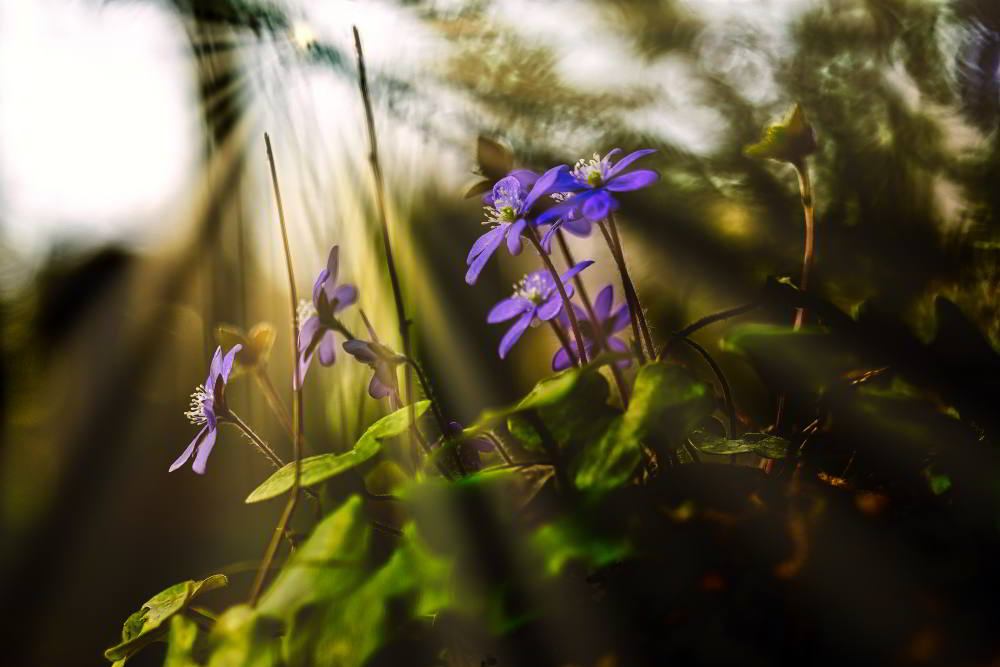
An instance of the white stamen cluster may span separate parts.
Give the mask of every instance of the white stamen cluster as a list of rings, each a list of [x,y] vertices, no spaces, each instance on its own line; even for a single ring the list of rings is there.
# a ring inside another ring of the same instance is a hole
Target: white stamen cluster
[[[552,193],[550,196],[551,199],[557,202],[563,202],[571,198],[575,194],[571,192],[558,192],[556,193]]]
[[[572,175],[579,181],[584,182],[594,186],[602,184],[610,167],[609,156],[601,157],[599,153],[594,153],[592,159],[588,160],[582,159],[578,160],[572,171]]]
[[[204,407],[205,402],[211,398],[211,394],[205,385],[198,385],[192,394],[189,408],[184,414],[192,424],[201,426],[207,422],[207,418]]]
[[[308,299],[300,299],[297,309],[297,315],[296,315],[299,327],[303,326],[306,320],[318,313],[312,301]]]
[[[482,224],[491,225],[512,222],[516,219],[523,203],[520,185],[516,180],[512,183],[506,183],[502,181],[495,186],[493,191],[494,199],[493,206],[483,206],[486,219]]]
[[[538,305],[548,297],[551,292],[552,288],[551,282],[547,274],[539,272],[526,275],[518,282],[514,284],[514,296],[520,297],[526,299],[536,305]]]

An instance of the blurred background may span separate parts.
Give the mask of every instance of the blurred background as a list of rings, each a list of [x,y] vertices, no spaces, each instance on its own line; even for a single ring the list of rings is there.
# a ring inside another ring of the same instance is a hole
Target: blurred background
[[[504,328],[486,325],[485,314],[538,259],[500,252],[474,288],[463,283],[466,252],[481,230],[481,202],[463,195],[477,180],[477,137],[489,137],[511,148],[517,166],[541,169],[611,149],[658,148],[647,164],[662,174],[660,185],[623,198],[623,242],[654,331],[669,332],[704,314],[749,301],[769,275],[798,277],[803,231],[795,175],[787,165],[750,161],[741,149],[799,101],[816,129],[820,147],[812,163],[817,205],[816,291],[848,311],[864,300],[876,302],[926,340],[935,333],[934,298],[953,300],[995,346],[1000,342],[998,213],[1000,209],[1000,6],[992,0],[509,0],[483,1],[0,0],[0,412],[0,589],[5,665],[99,665],[129,612],[169,583],[225,571],[233,578],[232,601],[243,598],[281,503],[242,504],[269,468],[235,432],[223,432],[205,476],[166,469],[196,433],[183,414],[217,343],[214,327],[271,322],[278,333],[268,373],[286,402],[290,396],[289,310],[283,255],[262,135],[271,134],[286,208],[299,292],[306,295],[332,244],[341,245],[341,278],[359,286],[361,304],[382,338],[395,345],[396,323],[375,212],[351,27],[357,25],[364,43],[388,196],[389,222],[420,355],[449,414],[468,423],[485,407],[513,399],[546,374],[555,341],[533,330],[504,363],[495,354]],[[308,442],[315,452],[343,449],[382,408],[364,394],[366,371],[344,355],[332,369],[313,367],[305,387]],[[291,446],[254,385],[244,377],[231,385],[230,401],[286,457]],[[744,363],[718,351],[747,419],[766,421],[774,402]],[[615,274],[597,238],[572,240],[576,256],[599,262],[584,274],[593,294]],[[699,336],[714,351],[725,325]],[[157,664],[154,651],[134,663]],[[355,309],[346,323],[362,329]]]

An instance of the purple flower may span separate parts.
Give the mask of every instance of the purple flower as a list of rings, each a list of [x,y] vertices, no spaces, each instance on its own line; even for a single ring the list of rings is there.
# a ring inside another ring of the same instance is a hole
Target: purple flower
[[[607,218],[610,212],[617,209],[619,205],[613,193],[638,190],[656,182],[659,177],[655,171],[644,169],[624,173],[627,167],[640,158],[653,153],[656,149],[643,149],[631,153],[612,165],[611,159],[622,151],[616,147],[603,157],[596,153],[590,161],[579,160],[571,171],[565,172],[551,188],[557,192],[577,193],[538,217],[537,224],[553,224],[546,234],[545,243],[550,242],[550,238],[560,226],[571,224],[580,231],[587,224],[580,221],[598,222]]]
[[[398,384],[395,370],[398,365],[405,362],[405,359],[377,341],[365,341],[358,339],[346,341],[343,345],[344,350],[353,356],[360,362],[369,366],[374,372],[368,388],[368,393],[372,398],[379,399],[391,396],[398,396]]]
[[[482,469],[481,454],[494,451],[494,445],[489,439],[482,437],[474,437],[458,441],[456,446],[459,465],[464,473],[470,473],[477,472]],[[462,424],[452,420],[448,425],[447,437],[454,438],[459,437],[463,430]]]
[[[506,321],[516,317],[518,318],[501,340],[499,347],[499,357],[503,359],[529,326],[536,321],[548,321],[558,316],[563,309],[563,303],[556,285],[548,270],[539,270],[527,275],[514,286],[515,290],[512,296],[496,304],[488,314],[487,322],[492,324]],[[568,296],[572,298],[573,288],[569,283],[576,274],[594,263],[591,259],[578,263],[562,274],[561,279]]]
[[[467,257],[468,270],[465,279],[468,284],[474,284],[486,263],[505,240],[510,254],[518,255],[522,248],[521,236],[528,223],[528,218],[532,208],[539,198],[550,193],[552,187],[560,178],[560,173],[566,173],[567,166],[561,165],[549,170],[533,181],[534,173],[526,170],[516,170],[495,184],[491,193],[484,196],[486,219],[484,223],[492,228],[475,241]]]
[[[607,285],[598,294],[593,305],[593,309],[597,322],[592,322],[584,310],[574,304],[583,339],[587,358],[592,359],[595,351],[607,350],[614,352],[629,352],[628,344],[613,335],[629,326],[630,322],[629,307],[625,304],[620,305],[617,309],[613,309],[613,286]],[[565,347],[559,348],[552,360],[553,371],[561,371],[573,365],[573,358],[578,355],[575,341],[569,341],[573,351],[572,358]],[[560,313],[560,323],[567,331],[569,327],[568,317],[564,313]],[[620,367],[626,367],[631,364],[631,359],[623,359],[615,363]],[[606,348],[602,345],[602,340],[607,344]]]
[[[234,358],[243,346],[237,344],[223,356],[221,346],[216,349],[210,367],[208,376],[204,384],[197,387],[192,396],[190,408],[185,414],[192,423],[203,427],[184,451],[170,466],[169,471],[172,472],[182,466],[197,451],[192,467],[195,473],[204,474],[207,461],[216,441],[218,424],[228,418],[230,413],[225,402],[224,390],[233,367]]]
[[[339,265],[339,246],[334,246],[330,252],[326,268],[321,271],[314,284],[311,302],[305,301],[300,305],[298,318],[301,323],[297,344],[298,354],[298,373],[293,378],[293,388],[297,390],[303,384],[314,354],[318,350],[320,363],[325,366],[333,365],[336,357],[335,331],[338,327],[335,314],[357,301],[357,288],[349,284],[337,285],[337,277]]]

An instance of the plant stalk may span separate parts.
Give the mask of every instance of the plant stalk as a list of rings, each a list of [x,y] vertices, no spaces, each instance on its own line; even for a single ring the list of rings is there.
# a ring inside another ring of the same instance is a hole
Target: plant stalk
[[[297,310],[298,298],[285,217],[273,152],[269,136],[265,133],[265,143],[278,213],[289,285],[289,290],[291,321],[291,345],[293,372],[296,387],[293,391],[292,424],[294,433],[292,437],[294,472],[292,489],[289,498],[269,543],[254,582],[248,606],[254,607],[259,599],[264,583],[280,542],[281,537],[285,532],[298,503],[301,479],[301,458],[303,427],[303,399],[299,366],[297,357],[298,353],[299,324],[297,318]]]
[[[605,223],[603,221],[598,224],[620,273],[623,289],[629,309],[630,319],[635,347],[640,365],[646,363],[646,356],[644,351],[637,313],[638,308],[632,292],[628,287],[630,283],[627,272],[616,251],[616,247]]]
[[[579,327],[579,323],[562,281],[550,258],[545,252],[541,245],[536,229],[530,223],[526,228],[528,236],[549,272],[554,281],[561,298],[571,325],[578,352],[578,361],[581,366],[587,361],[582,335]]]
[[[608,217],[608,223],[611,237],[614,243],[613,253],[619,266],[625,291],[631,294],[631,299],[636,309],[636,317],[650,358],[654,357],[656,352],[645,316],[640,303],[637,292],[631,279],[624,256],[622,244],[618,233],[616,221],[613,213],[609,212]]]

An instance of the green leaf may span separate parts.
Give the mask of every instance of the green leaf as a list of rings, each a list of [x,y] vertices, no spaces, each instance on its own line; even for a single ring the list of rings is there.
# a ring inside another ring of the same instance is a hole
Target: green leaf
[[[168,628],[165,623],[174,616],[182,611],[198,596],[208,591],[227,585],[229,580],[222,574],[212,576],[200,581],[190,580],[173,585],[149,599],[139,610],[128,618],[123,626],[121,643],[105,651],[105,657],[112,662],[126,660],[151,642],[161,639],[167,634]]]
[[[699,437],[700,434],[692,434],[691,444],[702,453],[713,455],[730,455],[752,453],[763,458],[774,459],[781,459],[787,456],[790,445],[788,440],[772,435],[760,433],[748,433],[737,439],[728,439],[716,436]]]
[[[560,391],[556,400],[546,400],[539,406],[537,400],[533,401],[535,412],[559,446],[588,442],[600,437],[618,412],[608,405],[609,387],[607,380],[597,370],[589,370],[576,375],[573,385],[566,392]],[[508,417],[508,428],[512,435],[520,440],[527,449],[538,451],[542,449],[542,440],[529,419],[520,412]]]
[[[798,165],[808,156],[816,151],[817,145],[814,130],[808,122],[800,105],[796,104],[782,123],[769,126],[758,143],[746,147],[743,152],[750,157],[787,162]]]
[[[305,458],[300,461],[301,470],[300,486],[305,487],[312,486],[351,469],[375,456],[381,450],[381,439],[400,435],[410,427],[409,414],[412,407],[406,406],[378,420],[369,427],[350,451],[338,454],[328,453]],[[251,493],[244,502],[248,504],[270,499],[281,495],[290,490],[294,482],[294,463],[289,463],[274,473]],[[416,419],[422,416],[431,404],[429,400],[415,402],[412,408]]]
[[[599,568],[626,557],[631,550],[624,539],[611,539],[594,534],[579,521],[572,518],[566,518],[542,527],[532,537],[532,543],[544,560],[544,570],[548,576],[557,575],[569,561],[581,561],[589,568]]]
[[[574,487],[586,491],[601,492],[616,488],[627,481],[641,458],[641,443],[637,432],[629,428],[625,417],[619,416],[614,418],[608,423],[601,437],[585,444],[571,465]]]
[[[364,578],[364,558],[367,552],[370,532],[360,497],[353,496],[320,522],[306,541],[302,544],[271,586],[262,597],[258,607],[263,612],[278,616],[286,616],[296,609],[311,602],[345,594]]]
[[[196,623],[183,615],[175,615],[171,620],[167,642],[168,646],[164,667],[197,667],[198,663],[194,656],[195,644],[199,637],[199,629]]]
[[[210,634],[209,640],[213,645],[213,650],[207,667],[276,667],[284,665],[281,655],[280,635],[283,627],[280,621],[257,612],[247,605],[237,605],[227,610],[217,621]]]
[[[711,414],[715,408],[715,399],[710,386],[694,378],[686,369],[676,365],[668,365],[661,362],[652,362],[641,368],[636,379],[632,398],[625,416],[626,432],[641,439],[654,437],[663,441],[672,449],[680,447],[688,433],[705,417]]]

